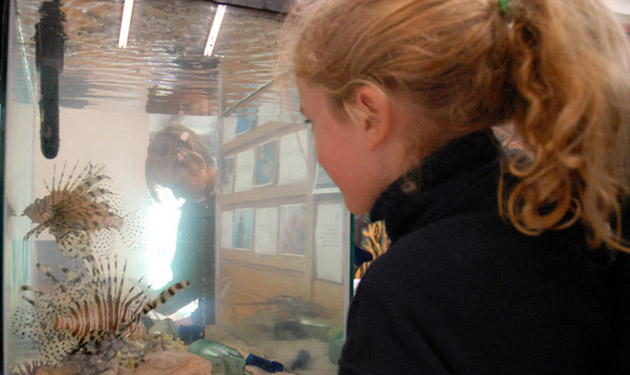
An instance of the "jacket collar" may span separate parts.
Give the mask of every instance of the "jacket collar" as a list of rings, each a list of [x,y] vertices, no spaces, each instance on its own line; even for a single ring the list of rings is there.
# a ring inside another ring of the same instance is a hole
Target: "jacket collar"
[[[423,160],[419,166],[412,169],[389,186],[376,201],[370,213],[371,221],[384,220],[389,237],[394,242],[407,233],[459,210],[466,209],[455,202],[475,181],[489,173],[495,173],[498,178],[500,146],[490,129],[470,134],[450,141]],[[407,181],[414,181],[417,187],[414,192],[404,193],[403,187]],[[493,206],[496,207],[496,193]]]

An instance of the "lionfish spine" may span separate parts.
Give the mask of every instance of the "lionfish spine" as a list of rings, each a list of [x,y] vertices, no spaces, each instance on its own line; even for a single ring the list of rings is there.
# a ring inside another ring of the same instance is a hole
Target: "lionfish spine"
[[[136,313],[134,319],[121,328],[124,330],[128,326],[139,322],[141,318],[159,306],[165,303],[177,293],[190,285],[190,281],[186,280],[185,281],[179,282],[172,285],[162,292],[154,299],[148,302],[143,306],[141,311],[136,310]]]
[[[12,369],[9,375],[36,375],[39,369],[45,367],[52,366],[53,364],[52,362],[39,360],[32,360],[27,362],[19,363],[14,364]]]
[[[190,285],[190,281],[186,280],[172,285],[165,290],[161,293],[153,300],[145,304],[140,315],[137,319],[141,318],[149,312],[161,305],[165,303],[177,293]]]

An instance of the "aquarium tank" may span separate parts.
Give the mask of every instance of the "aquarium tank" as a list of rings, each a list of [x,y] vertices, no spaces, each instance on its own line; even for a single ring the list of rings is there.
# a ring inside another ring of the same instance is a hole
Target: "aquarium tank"
[[[310,375],[336,374],[351,289],[352,219],[337,188],[316,161],[313,134],[299,111],[299,100],[292,73],[276,67],[285,1],[225,2],[182,0],[14,0],[4,2],[2,120],[4,125],[2,318],[3,374],[198,374],[229,375],[275,373]]]

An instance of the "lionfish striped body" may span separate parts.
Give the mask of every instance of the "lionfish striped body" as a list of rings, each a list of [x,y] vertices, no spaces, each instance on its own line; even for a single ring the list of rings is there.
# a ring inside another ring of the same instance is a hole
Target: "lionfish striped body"
[[[62,253],[72,258],[90,256],[89,236],[102,229],[120,229],[123,222],[121,215],[115,213],[113,208],[105,199],[113,194],[110,190],[98,186],[101,182],[110,178],[103,173],[104,166],[95,166],[89,163],[74,177],[78,162],[73,168],[62,187],[65,168],[65,164],[57,183],[55,181],[55,174],[54,170],[51,186],[44,182],[49,194],[42,198],[38,198],[24,210],[23,215],[27,216],[38,225],[26,234],[24,238],[26,240],[33,235],[37,236],[46,229],[55,237]]]
[[[140,319],[152,310],[189,285],[188,281],[177,283],[171,286],[154,299],[150,299],[146,293],[149,287],[141,288],[142,278],[129,287],[125,286],[126,262],[123,267],[121,276],[118,275],[118,261],[114,259],[113,268],[109,258],[105,264],[96,262],[95,258],[89,256],[83,260],[88,272],[76,272],[63,267],[57,267],[64,277],[55,276],[52,270],[40,264],[36,265],[53,283],[55,289],[45,292],[25,285],[20,290],[32,293],[32,297],[22,296],[27,303],[22,311],[18,310],[14,317],[14,333],[31,338],[35,346],[46,359],[56,363],[71,355],[79,353],[88,354],[98,354],[113,343],[121,341],[132,342],[145,336],[145,328]]]

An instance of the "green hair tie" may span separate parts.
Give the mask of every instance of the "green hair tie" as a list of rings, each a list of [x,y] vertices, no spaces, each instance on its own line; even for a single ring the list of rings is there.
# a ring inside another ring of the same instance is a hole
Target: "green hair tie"
[[[511,6],[510,4],[511,0],[499,0],[499,3],[500,7],[504,13],[508,14],[511,10]]]

